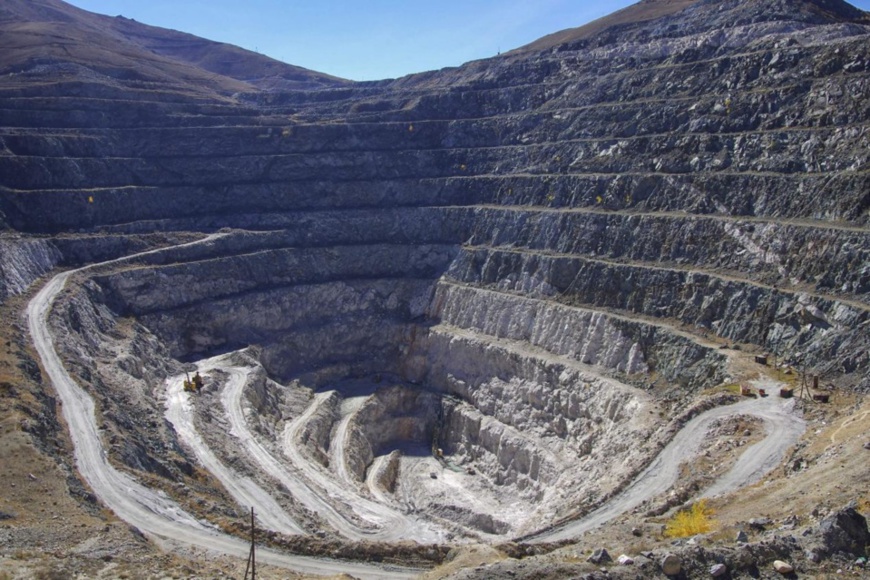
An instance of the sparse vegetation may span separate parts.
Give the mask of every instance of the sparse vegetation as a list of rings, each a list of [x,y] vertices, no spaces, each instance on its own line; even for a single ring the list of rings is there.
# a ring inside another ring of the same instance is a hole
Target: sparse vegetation
[[[677,512],[666,525],[665,534],[667,537],[676,538],[688,537],[709,532],[713,530],[716,522],[713,518],[714,510],[708,506],[706,500],[702,499],[695,503],[690,508]]]
[[[38,570],[34,574],[34,578],[37,580],[65,580],[70,577],[68,573],[57,567],[48,567]]]
[[[709,396],[715,395],[723,393],[728,393],[738,395],[740,394],[740,385],[737,383],[724,383],[704,391],[704,395]]]

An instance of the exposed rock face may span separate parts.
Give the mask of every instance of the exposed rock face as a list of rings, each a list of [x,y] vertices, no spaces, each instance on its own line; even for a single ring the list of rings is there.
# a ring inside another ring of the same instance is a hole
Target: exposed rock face
[[[20,293],[28,287],[38,278],[53,269],[62,260],[62,254],[56,247],[46,240],[10,239],[0,239],[0,303],[8,296]]]
[[[48,62],[24,58],[5,64],[0,89],[0,220],[17,235],[50,234],[64,237],[0,239],[0,297],[19,291],[56,265],[100,261],[200,234],[220,232],[209,242],[142,255],[134,264],[106,265],[58,304],[69,360],[82,380],[106,399],[104,417],[133,433],[116,451],[127,467],[173,477],[188,464],[159,455],[181,453],[163,426],[137,428],[132,413],[140,402],[154,414],[161,379],[174,367],[164,357],[189,360],[253,345],[270,378],[293,385],[296,398],[321,390],[295,441],[304,455],[355,490],[374,478],[376,491],[476,534],[516,534],[593,504],[626,482],[664,438],[658,404],[665,399],[679,411],[695,393],[730,377],[734,343],[769,351],[852,388],[870,390],[870,110],[870,28],[865,14],[837,1],[702,0],[573,37],[566,44],[385,82],[348,84],[320,76],[276,82],[311,89],[262,91],[238,78],[238,67],[177,72],[180,57],[128,22],[111,24],[111,47],[136,31],[134,44],[162,53],[137,75],[124,75],[78,56]],[[397,451],[442,448],[444,475],[413,480],[415,460]],[[31,12],[17,2],[0,16],[8,27],[24,18],[66,23],[70,9]],[[136,384],[131,401],[111,402],[104,387],[116,366]],[[448,478],[460,488],[475,478],[474,494],[436,490],[424,506],[412,488],[437,485]],[[402,385],[355,395],[343,380],[372,381],[383,373]],[[254,408],[282,404],[261,376]],[[276,415],[262,428],[276,434],[293,418]],[[121,334],[125,316],[143,325]]]
[[[363,480],[369,467],[376,456],[394,452],[394,447],[401,443],[406,447],[410,445],[425,449],[431,446],[433,429],[438,417],[439,401],[433,394],[402,388],[380,389],[372,399],[362,404],[351,419],[348,447],[354,451],[348,459],[348,466],[358,479]]]
[[[753,343],[816,366],[821,372],[850,374],[867,365],[866,337],[858,331],[868,313],[867,170],[866,101],[869,59],[862,13],[837,5],[803,3],[799,9],[745,1],[712,6],[703,2],[639,28],[611,32],[552,52],[521,54],[443,72],[331,91],[249,95],[256,107],[194,101],[180,93],[148,101],[135,85],[92,79],[82,86],[74,75],[35,95],[27,72],[5,82],[2,209],[13,228],[48,231],[113,225],[119,233],[157,228],[206,229],[222,226],[287,230],[280,244],[322,269],[315,245],[353,243],[369,254],[373,243],[445,243],[444,260],[427,270],[401,273],[433,279],[444,272],[462,282],[546,299],[618,310],[628,316],[674,319],[731,341]],[[183,344],[173,349],[178,356],[226,344],[246,344],[259,334],[256,314],[234,341],[224,325],[185,338],[179,329],[160,322],[161,334]],[[237,260],[266,278],[248,287],[286,286],[293,260],[255,268],[248,255]],[[615,366],[641,365],[644,344],[635,340],[632,355]],[[105,98],[139,99],[136,108],[98,106]],[[419,260],[409,253],[377,262],[411,266]],[[199,277],[219,262],[175,268]],[[200,293],[211,301],[229,295],[204,282]],[[358,276],[338,266],[332,279]],[[207,306],[186,286],[186,300]],[[75,108],[64,108],[66,94],[76,95]],[[671,364],[659,357],[655,369]]]
[[[851,506],[838,511],[824,519],[819,526],[816,536],[817,542],[814,551],[821,557],[830,556],[834,554],[841,553],[852,555],[863,555],[867,546],[870,545],[870,532],[868,528],[866,519]]]

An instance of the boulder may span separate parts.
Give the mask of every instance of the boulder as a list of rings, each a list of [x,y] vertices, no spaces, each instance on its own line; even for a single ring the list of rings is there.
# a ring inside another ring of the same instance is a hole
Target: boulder
[[[793,529],[797,526],[799,522],[799,518],[795,515],[791,515],[784,519],[781,524],[781,528],[786,529]]]
[[[773,564],[774,570],[779,573],[784,575],[792,573],[794,571],[794,567],[788,563],[780,560],[776,560]]]
[[[740,542],[743,543],[748,542],[748,535],[744,532],[746,531],[740,530],[742,531],[739,531],[735,539],[736,542]]]
[[[725,564],[720,563],[713,565],[710,569],[710,573],[712,577],[721,577],[727,573],[727,568]]]
[[[762,531],[766,528],[766,526],[770,525],[771,521],[769,518],[763,517],[761,518],[754,518],[750,519],[748,523],[751,528]]]
[[[606,562],[610,562],[613,560],[605,548],[600,548],[595,550],[591,556],[586,561],[596,564],[600,564]]]
[[[617,562],[621,565],[626,565],[626,566],[634,564],[634,560],[630,557],[627,555],[623,554],[618,557]]]
[[[851,554],[864,555],[865,548],[870,542],[870,532],[868,528],[866,519],[854,507],[848,507],[834,513],[822,520],[819,528],[823,544],[829,553],[843,552]]]
[[[670,576],[679,574],[682,568],[682,564],[680,558],[674,554],[670,553],[661,560],[661,567],[664,574]]]

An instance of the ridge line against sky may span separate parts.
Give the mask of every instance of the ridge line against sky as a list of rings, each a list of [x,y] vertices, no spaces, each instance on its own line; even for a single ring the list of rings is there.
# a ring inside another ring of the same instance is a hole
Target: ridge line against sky
[[[177,30],[212,40],[236,45],[294,65],[352,80],[378,80],[457,65],[517,48],[554,32],[579,26],[633,4],[635,0],[613,0],[607,3],[591,0],[444,0],[437,2],[382,0],[308,0],[304,1],[268,0],[147,0],[65,0],[70,4],[89,11],[112,16],[121,15],[150,25]],[[870,10],[870,0],[857,0],[850,3],[864,10]]]

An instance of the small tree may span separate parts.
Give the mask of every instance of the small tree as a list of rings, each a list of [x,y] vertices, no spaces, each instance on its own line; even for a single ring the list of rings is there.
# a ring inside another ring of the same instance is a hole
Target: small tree
[[[689,508],[676,513],[666,525],[665,536],[675,538],[687,537],[705,533],[711,531],[715,525],[715,521],[712,517],[715,513],[713,509],[708,506],[705,499],[701,499]]]

